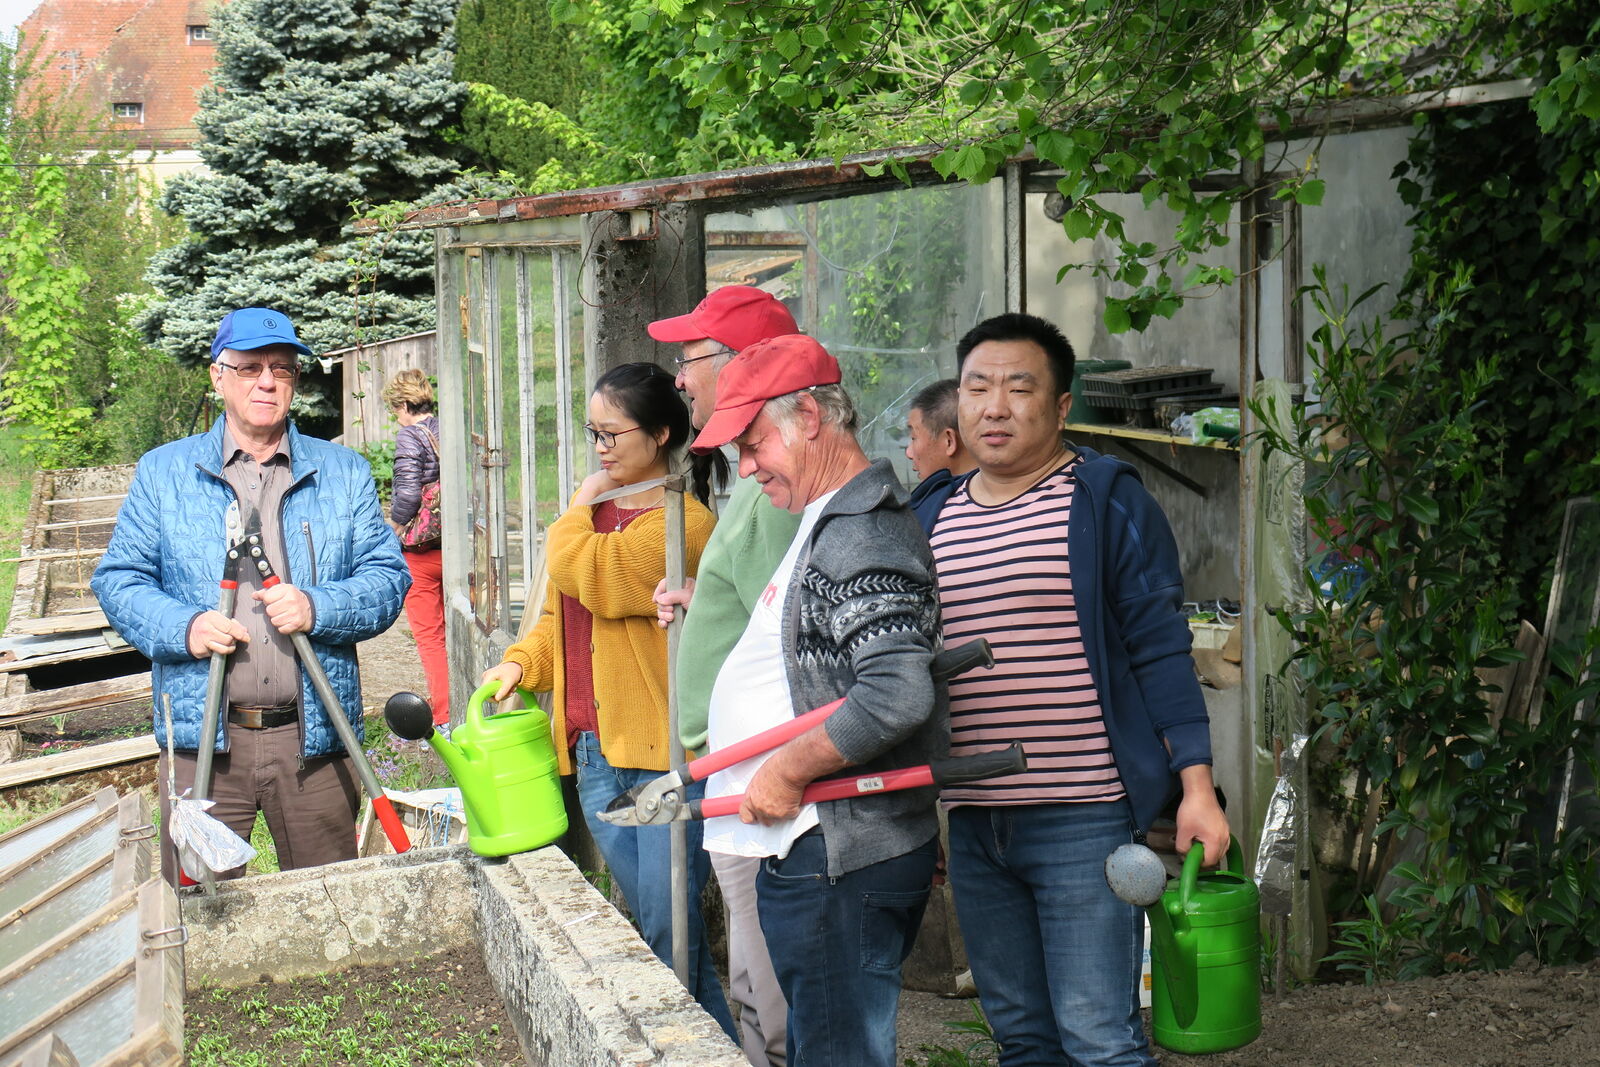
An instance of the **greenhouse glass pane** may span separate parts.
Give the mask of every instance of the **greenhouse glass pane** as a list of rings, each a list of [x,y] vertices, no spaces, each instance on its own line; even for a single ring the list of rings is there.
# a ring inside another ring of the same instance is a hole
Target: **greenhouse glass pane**
[[[111,862],[107,863],[66,890],[60,891],[39,907],[0,927],[0,960],[17,960],[108,903],[113,895],[113,871]]]
[[[977,321],[1004,311],[1003,228],[999,183],[889,190],[817,203],[781,203],[751,211],[710,214],[705,221],[707,290],[730,284],[754,284],[786,302],[802,330],[816,336],[841,364],[843,383],[860,412],[860,442],[871,457],[889,459],[907,485],[915,482],[904,452],[909,401],[924,386],[955,373],[954,343]]]
[[[42,820],[18,832],[14,837],[0,844],[0,871],[19,862],[28,856],[41,851],[89,821],[103,809],[94,804],[87,804]]]
[[[87,932],[46,959],[0,988],[0,1042],[71,995],[133,957],[138,939],[137,909],[130,905],[112,920]]]
[[[0,913],[8,912],[37,897],[72,874],[113,851],[118,839],[118,824],[113,814],[97,825],[82,832],[81,836],[65,842],[30,865],[20,870],[0,886]]]
[[[69,1047],[80,1064],[92,1064],[103,1060],[120,1046],[132,1039],[136,1004],[135,976],[130,975],[58,1021],[52,1028]]]

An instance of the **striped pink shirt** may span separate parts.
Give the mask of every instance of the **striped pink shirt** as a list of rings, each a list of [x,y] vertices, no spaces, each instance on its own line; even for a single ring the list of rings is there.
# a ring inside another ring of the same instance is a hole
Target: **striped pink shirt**
[[[949,683],[952,757],[996,749],[1014,740],[1022,742],[1030,765],[1027,772],[942,790],[944,804],[1009,805],[1116,800],[1124,795],[1107,736],[1097,693],[1084,652],[1072,586],[1067,530],[1075,483],[1071,471],[1076,458],[1012,501],[992,507],[973,502],[964,485],[945,503],[930,541],[938,570],[944,641],[950,647],[981,636],[989,640],[997,662],[993,670],[972,672]]]

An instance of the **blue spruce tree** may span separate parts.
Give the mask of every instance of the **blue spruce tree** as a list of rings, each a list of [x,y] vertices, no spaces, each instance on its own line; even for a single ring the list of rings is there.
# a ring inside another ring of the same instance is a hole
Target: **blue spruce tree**
[[[161,208],[186,220],[188,240],[152,258],[147,277],[163,296],[140,320],[148,340],[182,360],[206,361],[217,321],[238,306],[275,306],[293,315],[307,344],[319,352],[384,337],[431,328],[434,322],[432,233],[394,233],[377,242],[355,236],[353,204],[448,201],[461,193],[447,133],[458,123],[466,89],[452,78],[455,0],[236,0],[216,8],[217,64],[197,118],[206,172],[187,173],[166,185]],[[381,244],[382,262],[371,262]]]

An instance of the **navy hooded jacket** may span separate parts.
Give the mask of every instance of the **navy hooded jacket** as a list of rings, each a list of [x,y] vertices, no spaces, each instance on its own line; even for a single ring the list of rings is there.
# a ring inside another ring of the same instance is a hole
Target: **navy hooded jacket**
[[[1144,834],[1178,788],[1177,772],[1188,766],[1211,763],[1208,715],[1190,654],[1192,634],[1181,612],[1183,593],[1177,546],[1166,518],[1131,464],[1073,445],[1083,460],[1073,468],[1076,484],[1068,526],[1075,599],[1088,663],[1097,688],[1116,765],[1134,814],[1137,833]],[[968,474],[918,492],[911,506],[930,537],[946,501],[972,476]]]

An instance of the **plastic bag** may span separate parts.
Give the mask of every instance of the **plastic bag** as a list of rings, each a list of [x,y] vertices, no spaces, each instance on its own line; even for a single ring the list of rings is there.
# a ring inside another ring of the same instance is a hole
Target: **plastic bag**
[[[1291,910],[1291,900],[1296,860],[1295,830],[1300,800],[1294,779],[1296,765],[1304,752],[1307,736],[1297,734],[1284,754],[1282,768],[1269,801],[1255,864],[1255,877],[1259,890],[1261,912],[1268,914],[1287,915]]]
[[[187,873],[192,877],[199,873],[192,861],[196,860],[213,873],[220,873],[242,866],[257,855],[257,850],[222,822],[208,813],[215,801],[192,799],[186,789],[183,795],[170,797],[169,832]]]

